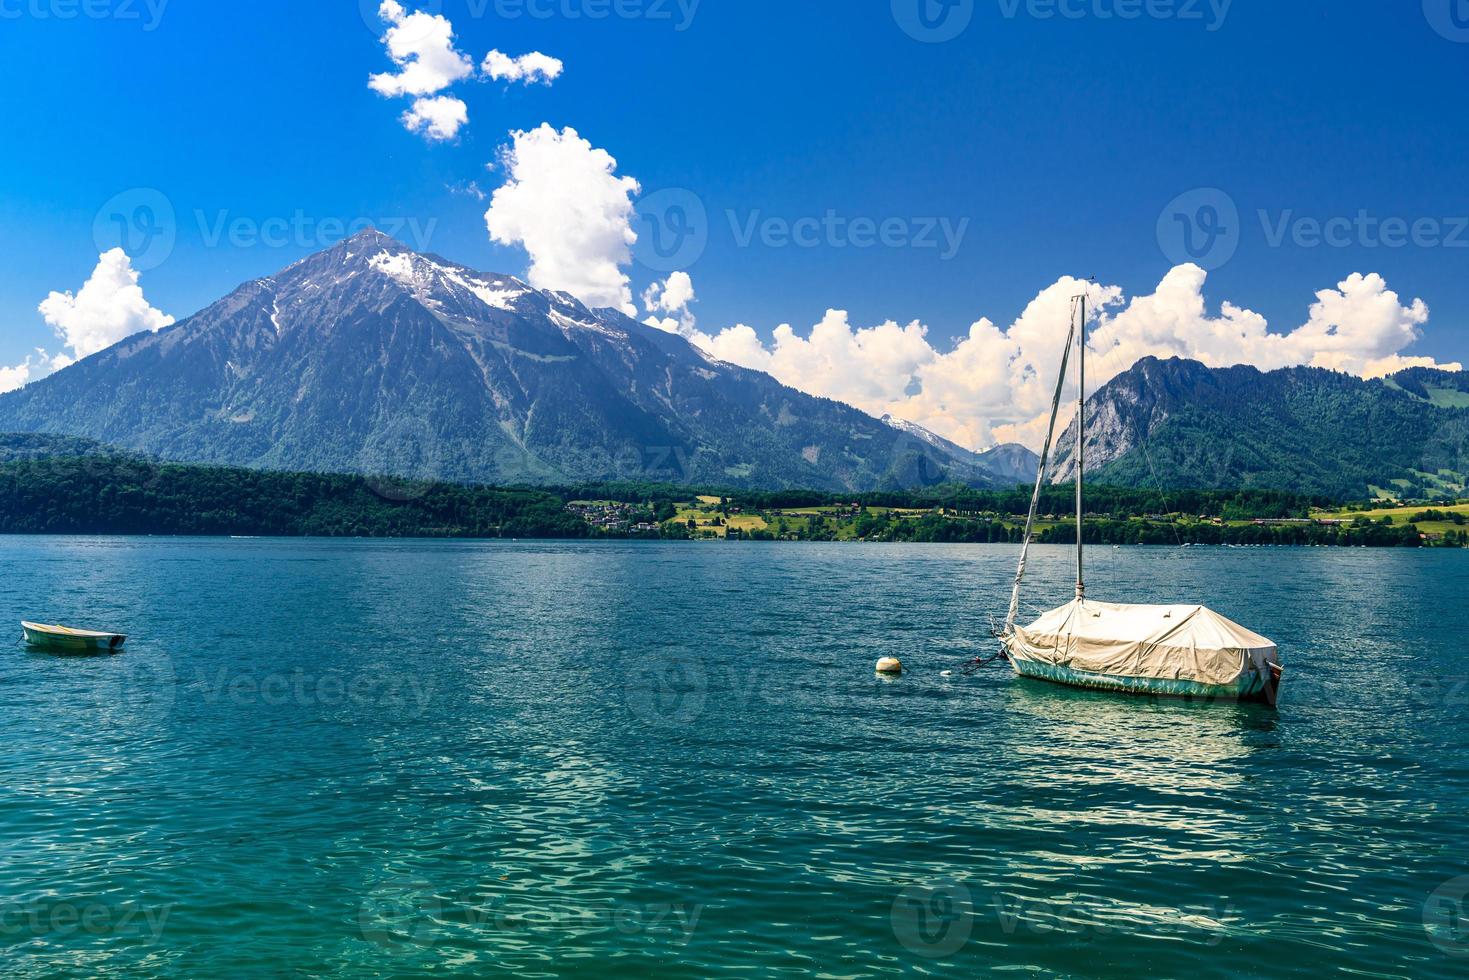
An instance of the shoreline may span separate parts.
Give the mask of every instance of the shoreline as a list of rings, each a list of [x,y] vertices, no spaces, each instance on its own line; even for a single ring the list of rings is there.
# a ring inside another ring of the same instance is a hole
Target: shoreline
[[[76,531],[32,532],[0,531],[0,540],[33,540],[78,539],[88,540],[193,541],[221,542],[234,541],[299,542],[384,542],[544,544],[549,543],[605,545],[750,546],[804,546],[825,545],[881,547],[912,546],[1019,548],[1019,542],[1005,541],[862,540],[820,539],[696,538],[647,535],[554,536],[444,535],[378,535],[262,534],[156,533],[121,531]],[[1099,548],[1169,550],[1202,548],[1232,550],[1392,550],[1412,552],[1469,550],[1460,546],[1426,545],[1314,544],[1274,543],[1247,544],[1190,542],[1181,544],[1135,543],[1111,545],[1088,541],[1089,545]],[[1034,541],[1032,547],[1075,548],[1073,541]]]

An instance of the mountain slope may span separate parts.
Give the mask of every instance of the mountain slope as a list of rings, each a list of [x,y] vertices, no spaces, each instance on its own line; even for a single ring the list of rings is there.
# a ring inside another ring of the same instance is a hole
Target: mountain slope
[[[794,486],[839,490],[914,486],[953,478],[981,485],[997,482],[977,455],[927,441],[842,404],[798,392],[763,374],[712,360],[685,341],[610,310],[590,310],[569,295],[538,291],[511,277],[480,273],[367,231],[269,277],[247,283],[194,316],[160,332],[137,335],[0,400],[0,429],[85,436],[170,459],[261,467],[506,483],[633,479],[776,488]]]
[[[1003,444],[981,452],[973,452],[915,423],[885,415],[881,420],[898,430],[924,442],[946,456],[971,462],[1003,483],[1030,483],[1034,481],[1039,463],[1039,456],[1027,447],[1017,444]]]
[[[1469,420],[1469,402],[1469,374],[1413,369],[1383,380],[1366,380],[1325,369],[1297,367],[1264,373],[1247,365],[1215,370],[1189,360],[1144,358],[1088,399],[1087,460],[1089,479],[1123,485],[1210,488],[1261,487],[1355,499],[1386,491],[1409,496],[1450,495],[1464,491]],[[1060,482],[1072,479],[1074,427],[1061,438],[1055,479]]]

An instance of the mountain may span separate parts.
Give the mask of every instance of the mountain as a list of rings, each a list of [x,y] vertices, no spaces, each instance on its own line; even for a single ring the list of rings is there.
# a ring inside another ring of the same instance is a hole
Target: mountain
[[[32,433],[0,433],[0,464],[22,461],[38,461],[64,459],[105,458],[112,459],[125,458],[131,455],[94,440],[78,437]]]
[[[917,424],[885,414],[881,421],[920,440],[949,457],[967,460],[1007,484],[1030,483],[1034,481],[1039,463],[1039,456],[1027,447],[1017,444],[1002,444],[981,452],[973,452]]]
[[[1012,443],[997,446],[978,454],[980,465],[999,479],[1002,484],[1033,484],[1036,478],[1040,460],[1038,454],[1025,446]]]
[[[1210,488],[1261,487],[1347,499],[1384,495],[1432,497],[1462,494],[1469,469],[1469,373],[1414,368],[1376,381],[1318,368],[1298,367],[1265,372],[1246,366],[1212,369],[1194,360],[1144,358],[1088,399],[1087,464],[1089,480],[1129,486]],[[1060,440],[1055,479],[1063,483],[1073,478],[1074,425]]]
[[[591,310],[569,295],[537,290],[510,276],[481,273],[433,255],[421,255],[371,229],[269,277],[248,282],[201,312],[162,331],[137,335],[0,399],[0,429],[84,436],[166,459],[268,468],[496,483],[549,483],[625,479],[748,487],[847,490],[902,488],[954,480],[985,486],[1009,481],[988,470],[983,458],[944,441],[881,422],[849,406],[796,391],[761,373],[713,360],[684,340],[607,309]]]

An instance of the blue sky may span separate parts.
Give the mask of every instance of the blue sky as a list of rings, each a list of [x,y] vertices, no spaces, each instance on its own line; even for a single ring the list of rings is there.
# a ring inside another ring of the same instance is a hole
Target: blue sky
[[[1134,294],[1150,293],[1190,243],[1210,268],[1205,297],[1249,306],[1282,332],[1304,324],[1313,295],[1355,272],[1379,273],[1405,304],[1420,297],[1431,311],[1421,341],[1402,352],[1469,361],[1469,200],[1463,175],[1469,144],[1461,103],[1469,76],[1469,25],[1411,0],[1234,0],[962,0],[944,23],[938,0],[850,3],[611,0],[441,0],[461,50],[478,62],[487,50],[544,52],[565,61],[565,75],[548,85],[456,84],[471,119],[453,142],[430,142],[398,123],[406,102],[369,91],[368,75],[391,69],[370,3],[99,0],[52,0],[0,0],[0,96],[8,139],[0,160],[1,360],[11,364],[35,347],[60,348],[36,306],[51,290],[77,290],[97,264],[107,201],[126,211],[161,196],[173,213],[173,247],[138,262],[148,303],[181,319],[236,286],[330,243],[336,223],[370,218],[413,245],[483,269],[524,274],[526,252],[488,240],[482,199],[506,178],[488,170],[513,129],[568,126],[612,155],[647,195],[672,189],[706,209],[707,241],[690,265],[702,330],[749,323],[763,339],[783,321],[805,332],[832,306],[850,311],[853,324],[922,319],[934,348],[946,347],[982,315],[1006,325],[1061,275],[1094,276]],[[826,217],[888,226],[890,243],[858,248]],[[930,43],[913,38],[916,3],[926,3],[940,34],[968,23],[954,39]],[[810,247],[783,243],[779,229],[805,218],[823,222]],[[1392,218],[1413,229],[1399,248],[1383,245],[1377,223]],[[1174,199],[1200,188],[1217,189],[1183,198],[1194,240],[1164,212]],[[1220,201],[1240,214],[1208,252]],[[634,294],[667,270],[628,266]],[[1316,242],[1308,221],[1338,219],[1334,242]],[[254,242],[257,229],[285,240]]]

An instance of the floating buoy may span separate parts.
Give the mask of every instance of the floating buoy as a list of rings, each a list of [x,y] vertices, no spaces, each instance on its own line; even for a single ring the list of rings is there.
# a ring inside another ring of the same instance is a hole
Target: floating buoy
[[[952,676],[953,672],[950,670],[945,670],[941,672],[940,676],[947,677]]]
[[[897,658],[891,657],[884,657],[879,660],[876,665],[876,671],[881,674],[889,674],[894,675],[903,673],[903,668],[901,663]]]

